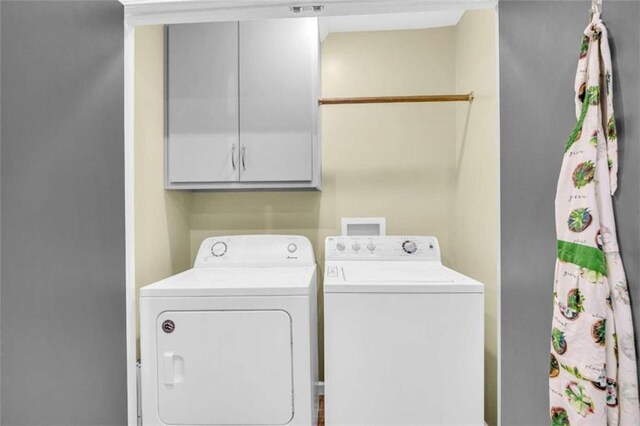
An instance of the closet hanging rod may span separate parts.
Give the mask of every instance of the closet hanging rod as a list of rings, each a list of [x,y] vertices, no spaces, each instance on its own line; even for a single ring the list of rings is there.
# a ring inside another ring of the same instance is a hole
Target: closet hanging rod
[[[389,96],[367,97],[352,97],[330,98],[320,98],[318,101],[319,105],[355,104],[384,103],[403,103],[426,102],[472,102],[474,99],[474,91],[467,94],[441,95],[425,95],[403,96]]]

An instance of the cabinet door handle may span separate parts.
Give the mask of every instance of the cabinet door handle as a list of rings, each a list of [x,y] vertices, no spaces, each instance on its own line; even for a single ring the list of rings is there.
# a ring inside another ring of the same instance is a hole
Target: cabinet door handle
[[[245,159],[246,149],[246,145],[243,145],[242,148],[241,154],[242,170],[245,171],[246,171]]]
[[[236,144],[234,143],[232,147],[232,152],[231,157],[232,163],[232,167],[234,171],[236,170],[235,155]]]

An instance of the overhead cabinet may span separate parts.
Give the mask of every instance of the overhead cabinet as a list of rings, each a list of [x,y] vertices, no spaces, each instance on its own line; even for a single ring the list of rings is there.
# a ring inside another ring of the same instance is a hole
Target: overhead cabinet
[[[167,32],[166,100],[167,104],[165,164],[166,187],[170,189],[200,189],[219,190],[260,189],[320,189],[320,158],[318,97],[319,93],[319,40],[317,18],[293,18],[276,20],[168,25]]]
[[[169,186],[181,184],[235,182],[239,180],[238,155],[239,151],[238,34],[238,23],[171,25],[168,30],[167,107],[168,116],[166,157],[167,163],[167,179]]]

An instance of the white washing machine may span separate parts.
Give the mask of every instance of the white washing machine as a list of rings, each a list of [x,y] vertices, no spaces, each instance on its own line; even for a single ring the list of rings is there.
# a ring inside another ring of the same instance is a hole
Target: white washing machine
[[[142,417],[144,425],[311,425],[317,422],[317,386],[316,268],[312,246],[306,237],[259,235],[208,238],[202,244],[192,269],[145,287],[140,290]]]
[[[483,365],[484,327],[483,285],[442,265],[438,240],[433,237],[330,237],[326,239],[326,261],[324,283],[325,382],[325,417],[327,425],[483,425]]]

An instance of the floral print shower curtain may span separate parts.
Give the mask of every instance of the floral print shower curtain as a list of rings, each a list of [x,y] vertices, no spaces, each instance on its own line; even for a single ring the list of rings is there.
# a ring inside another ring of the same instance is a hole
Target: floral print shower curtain
[[[617,185],[617,137],[612,98],[612,68],[606,28],[598,13],[594,13],[582,40],[575,84],[577,125],[566,143],[556,196],[557,260],[555,274],[549,386],[551,424],[555,426],[584,425],[640,425],[634,333],[626,278],[619,252],[612,201]]]

